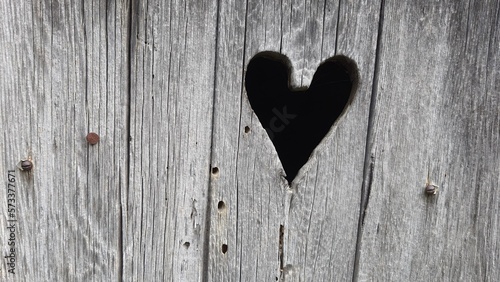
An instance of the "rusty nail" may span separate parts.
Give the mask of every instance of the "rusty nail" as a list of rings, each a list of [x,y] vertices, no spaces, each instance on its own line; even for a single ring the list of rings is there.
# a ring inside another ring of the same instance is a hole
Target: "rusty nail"
[[[87,140],[89,144],[94,145],[98,143],[100,138],[99,139],[99,135],[93,132],[91,132],[86,136],[86,140]]]

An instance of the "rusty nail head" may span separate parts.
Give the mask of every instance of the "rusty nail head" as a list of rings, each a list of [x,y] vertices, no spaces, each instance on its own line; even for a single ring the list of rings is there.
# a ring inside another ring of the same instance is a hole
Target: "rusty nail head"
[[[99,135],[93,132],[89,133],[86,137],[86,141],[87,140],[89,144],[94,145],[98,143],[100,138],[99,139]]]

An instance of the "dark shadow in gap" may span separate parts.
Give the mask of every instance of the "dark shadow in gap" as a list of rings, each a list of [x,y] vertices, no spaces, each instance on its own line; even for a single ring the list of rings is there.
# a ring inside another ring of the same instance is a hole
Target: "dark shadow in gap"
[[[359,77],[356,65],[352,60],[344,56],[335,56],[323,62],[318,68],[314,75],[310,86],[306,89],[291,89],[290,82],[291,64],[287,57],[278,53],[265,51],[257,54],[250,61],[247,67],[245,85],[250,104],[273,143],[286,173],[286,179],[290,184],[297,174],[299,170],[307,161],[315,148],[329,131],[336,120],[340,117],[352,100]]]

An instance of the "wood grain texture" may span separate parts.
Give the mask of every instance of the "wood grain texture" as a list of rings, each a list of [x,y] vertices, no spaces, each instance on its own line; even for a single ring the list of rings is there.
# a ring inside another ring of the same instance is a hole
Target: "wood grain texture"
[[[17,256],[16,275],[8,274],[4,259],[0,268],[0,281],[61,281],[118,280],[121,272],[120,190],[127,181],[126,156],[127,105],[128,57],[128,2],[89,1],[72,3],[62,3],[47,1],[2,1],[0,5],[0,31],[1,69],[0,84],[1,130],[3,134],[3,156],[0,165],[2,183],[6,183],[7,170],[16,168],[17,184],[16,202],[17,206],[16,252]],[[2,192],[0,198],[2,212],[5,216],[0,217],[0,239],[3,258],[8,248],[6,239],[10,236],[7,229],[7,194]],[[34,167],[32,173],[21,172],[15,167],[18,161],[29,156],[33,159]],[[101,136],[100,144],[89,146],[84,137],[92,130]]]
[[[273,1],[260,2],[256,1],[239,1],[232,6],[221,1],[219,16],[216,80],[212,165],[219,167],[220,172],[218,176],[212,178],[211,185],[212,199],[210,213],[210,261],[207,272],[209,281],[274,281],[279,275],[279,234],[280,220],[283,214],[283,204],[284,188],[279,161],[271,142],[256,117],[252,120],[252,114],[244,89],[244,69],[249,58],[248,45],[263,46],[271,50],[279,50],[279,30],[280,24],[279,5]],[[218,211],[218,201],[224,201],[227,209]],[[227,244],[228,249],[225,254],[221,252],[221,244]],[[268,41],[263,40],[263,31],[267,32]],[[263,15],[264,10],[275,14],[271,15]],[[249,128],[249,132],[245,133],[245,126]],[[256,21],[260,16],[262,20]]]
[[[303,41],[302,54],[310,54],[323,60],[335,54],[343,54],[355,60],[360,71],[360,83],[351,105],[318,147],[311,159],[305,166],[303,179],[298,181],[288,210],[286,227],[289,231],[285,242],[285,281],[327,281],[332,279],[351,280],[353,274],[363,172],[363,166],[365,155],[366,136],[371,95],[371,88],[374,69],[378,22],[379,5],[373,1],[369,3],[340,1],[335,3],[325,2],[324,29],[318,39]],[[322,44],[313,49],[311,43],[319,40]],[[339,3],[339,10],[334,9]],[[314,22],[305,26],[314,25]]]
[[[500,0],[442,1],[299,1],[293,0],[175,1],[49,1],[0,1],[0,128],[3,135],[0,179],[5,186],[0,194],[0,249],[4,257],[8,252],[7,171],[16,170],[16,275],[9,274],[4,260],[0,267],[0,280],[5,281],[391,281],[499,281],[500,179]],[[339,53],[353,59],[358,65],[360,81],[352,102],[289,187],[274,146],[251,108],[244,88],[246,65],[260,51],[277,51],[287,56],[292,63],[291,86],[308,87],[319,63]],[[32,173],[18,171],[15,164],[30,156],[35,164]],[[436,196],[426,196],[423,189],[429,180],[440,186]],[[87,144],[84,136],[94,130],[102,139],[95,147]]]
[[[132,281],[200,281],[202,275],[205,226],[205,217],[208,192],[214,84],[215,34],[217,9],[215,1],[136,1],[132,9],[131,49],[130,124],[130,175],[129,190],[123,195],[126,206],[124,213],[124,279]]]
[[[498,281],[500,274],[499,268],[500,244],[499,238],[500,220],[498,214],[500,207],[499,175],[500,167],[500,91],[500,45],[499,36],[500,8],[499,1],[479,1],[395,2],[385,1],[382,42],[380,52],[380,70],[370,143],[371,147],[370,195],[362,237],[359,273],[359,281],[371,281],[375,278],[385,281]],[[424,189],[428,180],[439,185],[439,192],[434,196],[425,196]]]
[[[355,254],[368,118],[372,80],[374,68],[379,6],[373,5],[329,2],[269,1],[242,1],[229,5],[221,3],[219,17],[212,164],[220,169],[219,175],[212,177],[211,186],[212,197],[210,213],[210,260],[208,275],[209,281],[320,281],[334,277],[341,279],[352,279]],[[336,54],[344,54],[356,60],[361,71],[361,83],[353,103],[337,125],[323,141],[290,188],[283,177],[284,173],[275,150],[263,127],[249,105],[244,88],[244,67],[253,56],[260,51],[278,51],[289,57],[293,66],[292,85],[298,87],[308,86],[317,67],[322,61]],[[218,201],[224,201],[226,209],[217,211]],[[280,225],[284,230],[282,246],[280,251]],[[228,244],[228,253],[221,253],[222,244]],[[343,16],[338,20],[339,8]]]

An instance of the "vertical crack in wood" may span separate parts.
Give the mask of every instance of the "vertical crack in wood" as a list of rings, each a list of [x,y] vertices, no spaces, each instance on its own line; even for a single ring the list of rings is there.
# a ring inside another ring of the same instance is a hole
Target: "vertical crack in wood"
[[[360,219],[362,227],[363,225],[364,227],[364,221],[369,200],[371,191],[371,188],[373,180],[373,174],[375,163],[375,157],[372,153],[370,162],[370,166],[368,174],[368,184],[364,187],[366,187],[364,193],[364,201],[362,201],[362,209],[361,207],[362,214]]]
[[[339,3],[337,13],[336,33],[335,36],[335,44],[334,55],[337,55],[337,50],[339,35],[339,28],[340,20],[341,2],[343,1],[339,0]],[[326,3],[326,1],[324,2]],[[326,6],[326,4],[324,5]]]
[[[126,195],[128,195],[130,179],[130,163],[131,141],[131,104],[132,76],[132,68],[133,46],[135,46],[134,38],[132,35],[134,23],[133,13],[135,0],[130,0],[128,4],[128,20],[127,41],[129,44],[127,52],[128,57],[126,71],[128,71],[127,78],[128,78],[127,93],[127,105],[125,114],[126,118],[126,131],[127,141],[125,163],[126,161],[125,172],[125,182],[123,186],[120,180],[119,190],[120,198],[121,198],[120,205],[118,228],[121,232],[118,241],[119,250],[118,275],[118,281],[123,281],[124,265],[124,237],[126,233],[126,226],[123,225],[123,217],[129,213],[124,213],[123,211],[128,199]]]
[[[469,43],[469,30],[470,14],[471,11],[470,6],[470,1],[468,1],[467,4],[467,18],[465,26],[467,27],[465,30],[465,36],[464,47],[464,51],[463,49],[464,54],[467,54],[467,47]]]
[[[123,281],[123,275],[124,269],[123,258],[124,254],[123,247],[124,249],[123,240],[123,232],[124,234],[123,225],[123,203],[120,203],[119,215],[118,224],[118,230],[120,230],[119,234],[118,235],[118,265],[118,281]],[[119,192],[121,196],[121,190],[122,186],[121,184],[121,180],[119,180],[120,184],[119,185]]]
[[[279,252],[278,250],[279,261],[280,269],[279,267],[280,277],[280,281],[284,281],[283,273],[284,267],[283,258],[284,260],[284,225],[281,224],[279,230]]]
[[[245,3],[245,17],[243,41],[243,45],[242,68],[241,76],[240,101],[239,124],[240,130],[243,126],[242,122],[243,110],[243,103],[245,88],[245,66],[247,65],[246,58],[247,35],[248,13],[249,1],[247,0]],[[242,275],[241,271],[243,270],[241,256],[240,254],[239,263],[240,264],[238,277],[241,279]],[[237,142],[237,152],[240,152],[240,139],[241,135],[238,133]],[[236,202],[239,198],[239,185],[237,180],[236,183]],[[236,156],[236,165],[235,170],[237,175],[239,168],[238,169],[239,160],[239,153]],[[236,222],[239,222],[239,207],[237,207],[235,213]],[[236,238],[235,242],[239,242],[239,237],[240,235],[237,228],[235,236]],[[252,183],[252,188],[254,185]]]
[[[356,245],[353,275],[352,281],[358,281],[359,271],[360,250],[361,246],[362,234],[365,221],[365,217],[369,202],[373,180],[373,175],[375,164],[375,157],[372,153],[369,158],[368,163],[365,162],[365,166],[363,174],[363,184],[361,196],[360,209],[359,217],[358,222],[358,227]],[[367,153],[369,152],[368,147],[371,150],[371,143],[369,143],[369,146],[367,146]]]
[[[283,24],[283,0],[280,0],[280,35],[279,39],[280,39],[279,49],[279,53],[284,53],[282,52],[283,48],[283,29],[284,31]],[[248,0],[247,2],[247,13],[248,11]],[[245,32],[245,36],[246,38],[246,34]]]
[[[384,12],[385,0],[381,0],[380,7],[378,31],[376,45],[374,68],[374,72],[372,84],[372,90],[370,104],[368,123],[365,152],[365,157],[363,173],[363,181],[361,191],[361,196],[356,243],[352,281],[356,282],[358,281],[362,234],[364,224],[364,220],[371,190],[375,161],[375,157],[372,152],[373,142],[373,133],[375,109],[377,98],[378,81],[380,64],[380,55],[381,51],[384,17]]]
[[[211,170],[212,170],[212,163],[209,167],[208,182],[207,201],[205,213],[205,225],[203,237],[202,264],[201,274],[200,281],[209,281],[210,253],[210,243],[211,221],[212,215],[211,217],[212,201],[213,199],[212,194],[213,192]],[[215,121],[215,107],[217,83],[217,78],[218,68],[217,66],[219,54],[218,55],[219,36],[220,16],[220,12],[221,5],[220,0],[217,0],[217,5],[216,9],[217,13],[216,17],[215,38],[214,69],[213,97],[212,101],[214,105],[212,112],[212,135],[210,147],[210,154],[209,159],[211,163],[213,159],[213,148],[215,136],[214,137]]]

